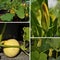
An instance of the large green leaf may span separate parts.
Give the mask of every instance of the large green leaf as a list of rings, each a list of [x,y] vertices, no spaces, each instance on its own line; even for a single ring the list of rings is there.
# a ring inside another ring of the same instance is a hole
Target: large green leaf
[[[0,10],[4,9],[3,10],[5,9],[6,10],[10,8],[11,4],[11,0],[0,0]]]
[[[38,60],[39,58],[39,52],[38,51],[34,51],[32,52],[31,53],[31,60]]]
[[[50,47],[48,43],[47,45],[46,41],[49,39],[45,38],[47,39],[42,39],[42,44],[40,48],[40,52],[44,52],[48,50]]]
[[[19,18],[23,19],[25,17],[24,8],[21,6],[20,5],[19,9],[15,10],[16,13]]]
[[[14,16],[14,14],[8,13],[5,14],[1,16],[0,17],[1,20],[4,21],[12,21],[12,20]]]
[[[42,52],[40,53],[37,51],[33,51],[31,54],[31,60],[47,60],[47,55],[46,54]]]
[[[47,54],[46,54],[42,52],[41,52],[39,56],[39,59],[37,60],[47,60]]]
[[[59,51],[60,51],[60,38],[53,38],[49,40],[47,40],[48,45],[49,43],[50,45],[54,50]]]

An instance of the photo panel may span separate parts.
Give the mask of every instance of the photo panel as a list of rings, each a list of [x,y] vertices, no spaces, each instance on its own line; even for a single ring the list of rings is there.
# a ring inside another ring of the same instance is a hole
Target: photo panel
[[[0,22],[28,22],[29,20],[29,9],[30,3],[29,5],[29,0],[0,0]]]
[[[60,60],[60,38],[32,38],[31,41],[31,60]]]
[[[60,0],[32,0],[31,3],[31,37],[60,37],[60,6],[59,8],[60,4]]]
[[[29,31],[29,23],[0,23],[0,60],[29,60],[29,38],[30,40]]]

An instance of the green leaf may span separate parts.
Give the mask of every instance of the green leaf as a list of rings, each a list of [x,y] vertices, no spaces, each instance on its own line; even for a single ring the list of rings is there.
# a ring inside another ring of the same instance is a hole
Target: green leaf
[[[39,58],[39,52],[38,51],[34,51],[32,52],[31,53],[31,60],[38,60]]]
[[[24,9],[21,5],[18,10],[15,10],[16,13],[19,18],[23,19],[25,16]]]
[[[10,8],[11,4],[11,0],[0,0],[0,10],[6,10]]]
[[[37,0],[37,1],[40,5],[41,7],[41,5],[44,0]]]
[[[33,51],[31,54],[31,60],[47,60],[47,55],[46,54],[42,52],[41,51],[40,55],[38,51]]]
[[[58,20],[57,18],[56,18],[53,24],[54,28],[53,26],[53,36],[56,35],[57,30]]]
[[[33,51],[37,50],[35,51],[40,51],[40,50],[37,46],[38,40],[37,39],[33,39],[31,43],[33,43],[32,47],[31,45],[31,50]]]
[[[60,38],[53,38],[49,40],[47,40],[48,45],[49,43],[50,45],[54,50],[59,51],[60,51]]]
[[[31,23],[32,31],[32,35],[33,37],[36,36],[34,37],[41,36],[41,28],[39,23],[34,13],[33,14],[33,10],[31,15],[32,17]]]
[[[26,49],[24,45],[21,45],[21,49],[23,50],[27,50],[27,47]]]
[[[39,59],[37,60],[47,60],[47,54],[46,54],[42,52],[41,52],[39,56]]]
[[[31,9],[36,15],[36,13],[40,7],[37,1],[36,1],[32,3],[31,6],[32,9]]]
[[[0,17],[2,21],[12,21],[12,20],[14,16],[14,14],[8,13],[5,14],[1,16]]]
[[[47,39],[42,39],[42,44],[40,48],[40,52],[44,52],[48,50],[50,48],[49,44],[48,44],[45,42],[49,40],[46,38]]]
[[[24,31],[23,38],[25,41],[29,41],[29,29],[31,28],[27,27],[24,27],[23,29]]]

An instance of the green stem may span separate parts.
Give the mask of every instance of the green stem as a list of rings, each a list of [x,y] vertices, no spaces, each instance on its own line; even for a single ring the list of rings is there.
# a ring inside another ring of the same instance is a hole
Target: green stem
[[[8,45],[4,45],[0,44],[0,47],[11,48],[20,48],[20,46],[15,46],[11,45],[13,46]]]
[[[5,23],[1,34],[3,35],[5,31],[6,25],[6,23]]]
[[[2,28],[2,33],[0,35],[0,43],[1,41],[6,28],[6,24],[5,22],[3,29]]]

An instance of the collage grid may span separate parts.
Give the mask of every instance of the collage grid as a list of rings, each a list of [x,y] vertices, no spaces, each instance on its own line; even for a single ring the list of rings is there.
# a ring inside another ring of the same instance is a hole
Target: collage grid
[[[60,60],[60,0],[0,0],[0,60]]]
[[[59,20],[60,16],[59,14],[60,12],[60,6],[59,8],[60,4],[60,0],[31,0],[31,55],[30,60],[60,60],[60,31],[59,33],[60,29],[60,18]]]
[[[30,14],[32,14],[28,11],[32,8],[30,8],[31,4],[30,6],[30,1],[28,0],[0,0],[0,60],[29,60],[30,46],[29,48],[30,42],[29,43],[30,39]]]

